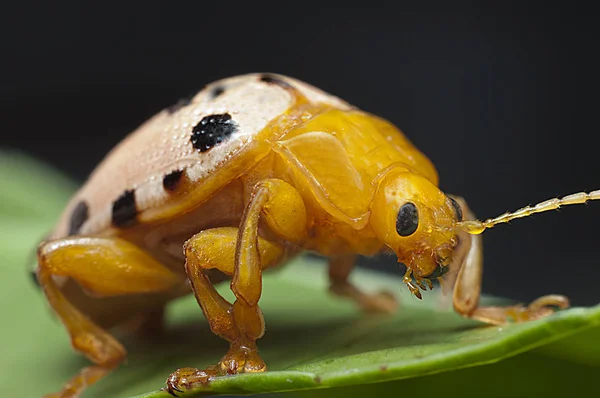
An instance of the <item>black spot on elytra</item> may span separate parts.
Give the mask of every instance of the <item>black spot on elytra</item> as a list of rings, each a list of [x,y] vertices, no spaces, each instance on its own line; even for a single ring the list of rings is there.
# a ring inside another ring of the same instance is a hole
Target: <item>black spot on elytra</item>
[[[192,130],[191,141],[194,148],[204,152],[226,140],[237,131],[237,124],[232,120],[231,115],[226,113],[224,114],[215,114],[204,117]]]
[[[176,103],[172,105],[167,108],[167,113],[172,114],[178,111],[184,107],[189,105],[195,95],[195,93],[191,94],[186,97],[179,99]]]
[[[113,202],[112,211],[112,225],[119,227],[125,227],[134,224],[137,220],[137,210],[135,200],[135,190],[127,190],[117,199]]]
[[[210,92],[209,93],[209,98],[210,100],[214,100],[225,92],[225,87],[221,86],[217,86],[213,88],[212,88]]]
[[[68,235],[77,235],[80,231],[80,230],[83,225],[87,220],[89,216],[89,208],[86,202],[82,200],[76,205],[71,213],[69,224],[69,228]]]
[[[165,190],[170,191],[174,191],[177,187],[183,176],[183,170],[177,170],[165,175],[163,179],[163,186]]]
[[[281,87],[285,89],[291,89],[293,88],[290,84],[279,78],[275,76],[269,74],[265,74],[261,76],[259,80],[266,83],[271,84],[273,84]]]

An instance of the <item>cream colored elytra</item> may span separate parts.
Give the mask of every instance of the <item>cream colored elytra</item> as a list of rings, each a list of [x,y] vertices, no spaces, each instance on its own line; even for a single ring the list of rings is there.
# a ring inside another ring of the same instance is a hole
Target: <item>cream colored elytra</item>
[[[60,238],[68,235],[68,227],[73,208],[83,199],[89,206],[89,217],[79,230],[81,234],[111,233],[111,208],[113,203],[125,190],[135,190],[135,200],[139,221],[148,221],[173,213],[162,210],[174,206],[173,195],[163,189],[163,177],[174,170],[185,170],[188,178],[196,184],[209,177],[214,178],[224,164],[235,161],[234,157],[244,150],[257,134],[261,132],[269,122],[284,113],[294,102],[293,93],[280,85],[260,80],[261,74],[249,74],[225,79],[209,84],[192,98],[189,104],[172,113],[165,109],[144,123],[115,147],[95,169],[86,182],[74,196],[65,210],[51,238]],[[198,153],[190,144],[190,131],[205,115],[229,113],[239,126],[237,132],[228,140],[206,153]],[[292,78],[270,74],[279,81],[288,82],[310,101],[330,105],[339,109],[351,109],[348,103],[315,87]],[[217,88],[224,91],[214,99],[211,94]]]

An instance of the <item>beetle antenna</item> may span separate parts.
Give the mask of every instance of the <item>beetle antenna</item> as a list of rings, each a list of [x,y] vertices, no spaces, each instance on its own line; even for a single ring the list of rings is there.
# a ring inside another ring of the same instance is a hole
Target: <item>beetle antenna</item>
[[[512,220],[529,216],[533,214],[557,209],[562,206],[578,204],[583,204],[589,201],[596,200],[600,200],[600,190],[596,190],[589,193],[583,192],[573,194],[560,198],[555,198],[544,201],[532,206],[527,206],[514,212],[509,212],[494,218],[483,221],[475,220],[469,220],[456,223],[456,227],[470,234],[480,234],[485,230],[491,228],[497,224],[506,223]]]

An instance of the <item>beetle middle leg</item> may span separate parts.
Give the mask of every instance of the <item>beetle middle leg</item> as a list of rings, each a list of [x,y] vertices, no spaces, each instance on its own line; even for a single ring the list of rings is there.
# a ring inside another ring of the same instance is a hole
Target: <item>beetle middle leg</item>
[[[230,343],[230,349],[217,365],[203,370],[192,368],[182,368],[171,374],[167,380],[167,390],[171,393],[206,383],[213,375],[266,371],[266,365],[258,353],[256,342],[264,333],[265,328],[263,316],[258,304],[262,289],[262,270],[280,263],[285,256],[294,251],[258,236],[259,222],[261,215],[274,234],[286,241],[296,242],[304,236],[306,225],[306,211],[299,193],[290,185],[279,179],[268,179],[259,182],[254,188],[249,202],[244,212],[239,228],[215,228],[198,233],[185,243],[186,269],[197,300],[210,325],[212,331]],[[231,288],[236,298],[232,305],[218,293],[208,278],[206,271],[214,268],[232,277]]]
[[[352,300],[361,308],[367,312],[394,313],[398,307],[398,303],[392,293],[385,291],[373,294],[368,294],[362,291],[348,280],[350,274],[355,265],[356,255],[341,255],[329,258],[329,275],[330,285],[329,290],[333,293],[339,296],[348,298]]]
[[[554,313],[554,307],[564,309],[569,307],[569,300],[563,295],[549,295],[538,298],[527,306],[519,304],[505,307],[497,306],[479,307],[481,289],[483,266],[482,244],[481,235],[470,235],[466,233],[461,233],[460,238],[461,244],[467,245],[466,254],[459,264],[454,265],[459,267],[453,290],[453,301],[454,309],[461,315],[487,323],[497,325],[505,324],[511,321],[516,322],[521,322],[533,320],[545,317]],[[461,206],[466,219],[475,219],[463,198],[454,197]]]

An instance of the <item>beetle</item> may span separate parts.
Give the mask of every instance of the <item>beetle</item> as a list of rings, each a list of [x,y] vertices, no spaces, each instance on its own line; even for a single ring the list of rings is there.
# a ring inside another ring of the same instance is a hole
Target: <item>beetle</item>
[[[390,293],[367,294],[348,281],[357,255],[370,256],[384,252],[393,253],[407,269],[403,281],[417,298],[437,280],[453,288],[453,307],[460,315],[494,325],[538,319],[570,306],[567,298],[558,294],[541,297],[528,306],[484,307],[479,305],[482,274],[481,233],[494,225],[566,205],[600,199],[600,191],[580,193],[530,206],[483,222],[476,219],[463,198],[440,191],[436,167],[395,125],[302,81],[278,74],[252,73],[219,80],[150,118],[110,151],[70,200],[50,236],[38,245],[35,275],[48,302],[68,331],[74,349],[86,355],[94,364],[81,370],[51,397],[76,397],[89,385],[113,371],[126,357],[126,350],[107,330],[136,320],[140,330],[160,328],[164,307],[172,299],[193,293],[214,334],[228,341],[231,346],[219,362],[204,369],[178,368],[166,380],[166,390],[172,394],[209,382],[213,377],[248,372],[263,372],[268,368],[258,352],[256,341],[266,332],[260,305],[263,273],[308,250],[328,257],[330,291],[353,300],[362,310],[391,313],[398,307]],[[228,280],[236,299],[232,304],[220,296],[213,285]]]

